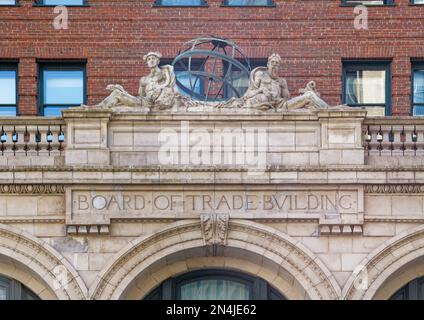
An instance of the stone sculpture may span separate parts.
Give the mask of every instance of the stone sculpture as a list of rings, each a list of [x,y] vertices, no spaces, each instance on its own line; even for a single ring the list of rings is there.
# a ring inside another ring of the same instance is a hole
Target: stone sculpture
[[[260,110],[264,110],[287,111],[305,108],[310,109],[327,108],[328,104],[320,98],[319,94],[316,90],[316,82],[310,81],[305,88],[299,90],[300,95],[290,99],[290,94],[286,80],[278,76],[278,69],[282,61],[280,56],[274,53],[268,58],[267,67],[258,67],[253,70],[250,75],[250,80],[249,87],[245,94],[240,98],[230,100],[222,105],[222,107],[237,107]]]
[[[250,75],[250,81],[248,90],[246,92],[237,102],[246,108],[251,108],[263,110],[276,109],[290,98],[290,94],[288,88],[286,80],[278,76],[278,69],[281,63],[281,57],[277,54],[272,54],[268,59],[267,67],[258,67],[253,70]]]
[[[150,70],[150,73],[140,79],[139,92],[139,96],[137,97],[130,95],[121,85],[108,85],[107,89],[112,91],[110,95],[97,105],[97,107],[105,108],[109,108],[117,106],[138,107],[142,107],[150,109],[157,108],[161,110],[173,107],[176,95],[175,84],[175,75],[172,66],[168,65],[159,67],[160,58],[163,56],[158,52],[150,52],[143,56],[144,61]]]
[[[206,102],[194,100],[177,92],[176,87],[176,79],[172,65],[159,66],[161,56],[160,52],[149,52],[142,58],[150,70],[149,75],[141,77],[138,96],[131,95],[120,85],[108,85],[107,89],[112,93],[95,107],[102,108],[111,108],[117,112],[124,112],[133,110],[146,112],[155,111],[165,111],[196,112],[200,111],[215,112],[226,111],[239,112],[245,112],[249,110],[264,112],[268,111],[279,112],[287,112],[301,109],[311,110],[329,108],[328,104],[320,98],[320,94],[316,90],[316,82],[310,81],[305,88],[298,91],[301,95],[291,98],[286,79],[278,77],[278,70],[282,62],[281,56],[274,53],[268,58],[267,67],[258,67],[250,72],[248,89],[241,98],[233,98],[224,102]]]

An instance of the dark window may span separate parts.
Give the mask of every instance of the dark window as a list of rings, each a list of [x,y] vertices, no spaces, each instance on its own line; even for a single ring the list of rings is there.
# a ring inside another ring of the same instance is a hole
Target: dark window
[[[283,300],[286,298],[262,279],[233,271],[219,270],[202,270],[187,273],[178,277],[168,279],[148,294],[145,298],[147,300],[167,300],[171,299],[182,300]]]
[[[394,4],[394,0],[342,0],[342,4],[357,5],[370,5],[368,6],[377,5],[383,5]]]
[[[206,4],[206,2],[202,0],[156,0],[156,1],[155,5],[160,6],[205,6]]]
[[[420,278],[415,279],[410,282],[396,292],[390,299],[391,300],[424,300],[424,277],[420,277]]]
[[[0,300],[39,300],[39,297],[36,295],[29,289],[19,282],[13,279],[8,278],[0,275]]]
[[[232,69],[230,74],[228,76],[229,81],[231,85],[226,85],[224,89],[224,94],[225,100],[236,96],[234,90],[230,87],[232,86],[242,95],[247,91],[249,84],[249,75],[237,68],[236,66],[232,65]],[[253,70],[258,67],[266,67],[267,63],[267,58],[253,58],[249,59],[250,69]],[[228,65],[224,65],[224,74],[227,74],[228,70]],[[238,62],[244,63],[244,61],[240,61]]]
[[[36,5],[47,6],[82,6],[86,5],[86,1],[88,0],[38,0],[36,3]]]
[[[343,62],[343,103],[355,107],[360,107],[368,109],[370,115],[390,115],[390,62]]]
[[[229,6],[273,6],[274,4],[272,0],[224,0],[224,5]]]
[[[191,76],[188,71],[188,58],[185,59],[182,59],[174,65],[174,71],[176,78],[177,84],[177,88],[180,93],[187,96],[192,96],[199,99],[203,96],[204,90],[204,79],[201,77],[196,75],[196,72],[203,72],[204,66],[201,59],[191,59]],[[170,59],[162,59],[159,65],[172,65],[172,60]]]
[[[16,1],[17,0],[0,0],[0,6],[5,5],[15,5],[17,4]]]
[[[417,62],[413,63],[412,70],[412,114],[422,116],[424,115],[424,62]]]
[[[18,72],[16,63],[0,63],[0,116],[16,116],[17,112],[17,90]]]
[[[39,114],[46,116],[61,116],[61,110],[74,106],[78,106],[86,102],[86,86],[85,65],[80,63],[40,63],[39,104]]]

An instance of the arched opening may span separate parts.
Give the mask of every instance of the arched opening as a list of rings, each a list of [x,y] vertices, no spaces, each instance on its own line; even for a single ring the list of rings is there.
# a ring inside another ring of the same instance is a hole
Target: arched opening
[[[424,300],[424,277],[420,277],[411,281],[405,285],[394,294],[390,299],[391,300]]]
[[[3,288],[1,294],[12,299],[17,299],[20,297],[18,293],[19,288],[26,293],[33,294],[40,299],[61,299],[65,300],[74,299],[85,299],[87,296],[87,288],[75,269],[63,256],[47,243],[22,230],[4,224],[0,224],[0,274],[3,278],[2,284]],[[31,291],[25,291],[27,287]]]
[[[125,247],[106,265],[90,288],[90,299],[124,299],[137,300],[142,299],[169,278],[178,277],[188,272],[211,269],[231,270],[260,278],[270,284],[288,299],[338,299],[340,295],[340,288],[328,269],[310,250],[294,239],[270,227],[248,221],[234,219],[229,221],[226,245],[216,246],[216,250],[211,250],[210,246],[205,245],[200,220],[190,220],[180,221],[167,226],[151,235],[145,235],[133,240]]]
[[[282,295],[266,281],[259,277],[252,276],[245,273],[221,269],[204,269],[185,273],[179,276],[169,278],[163,282],[148,294],[146,295],[145,300],[240,300],[283,300],[286,298]]]
[[[0,300],[39,300],[40,298],[33,292],[23,284],[17,280],[0,275]]]
[[[418,290],[422,290],[422,281],[420,280],[424,275],[424,224],[413,229],[407,230],[402,233],[383,243],[367,256],[359,265],[362,267],[360,272],[353,272],[351,276],[348,280],[343,290],[343,299],[354,300],[362,299],[367,300],[373,299],[380,300],[394,299],[409,300],[417,299],[419,294]]]

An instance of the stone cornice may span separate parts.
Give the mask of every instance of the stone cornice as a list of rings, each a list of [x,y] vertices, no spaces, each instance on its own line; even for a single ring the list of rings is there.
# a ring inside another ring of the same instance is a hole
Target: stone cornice
[[[154,166],[127,167],[107,166],[97,166],[93,167],[81,166],[61,166],[26,166],[0,167],[0,172],[87,172],[253,172],[256,170],[237,166],[205,166],[201,167],[197,166],[182,166],[178,167]],[[258,169],[257,172],[403,172],[407,171],[416,172],[424,172],[424,165],[414,166],[380,166],[348,166],[336,165],[338,166],[268,166],[263,170]]]
[[[63,217],[51,216],[53,217],[39,217],[35,218],[31,217],[16,217],[11,216],[9,217],[0,217],[0,223],[59,223],[64,224],[65,222],[65,218]]]
[[[396,223],[424,223],[424,217],[414,216],[397,216],[399,217],[393,216],[381,216],[369,215],[365,215],[364,220],[366,222],[375,222]]]
[[[44,184],[62,184],[66,185],[79,184],[205,184],[306,184],[314,185],[319,184],[335,184],[342,185],[351,184],[370,185],[424,184],[424,167],[420,168],[412,167],[395,169],[388,168],[352,167],[348,168],[332,167],[277,167],[269,168],[263,171],[254,172],[239,168],[223,168],[217,167],[195,168],[172,168],[154,167],[132,168],[102,167],[93,168],[59,167],[50,168],[42,167],[33,167],[31,168],[16,168],[0,171],[0,184]],[[416,185],[407,190],[416,190]],[[366,190],[372,190],[368,186]]]

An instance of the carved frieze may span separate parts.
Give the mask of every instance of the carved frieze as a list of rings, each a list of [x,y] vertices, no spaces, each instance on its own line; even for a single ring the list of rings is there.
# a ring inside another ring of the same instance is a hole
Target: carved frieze
[[[0,194],[65,194],[65,189],[64,185],[54,184],[0,184]]]
[[[377,184],[371,185],[364,185],[364,193],[391,194],[402,193],[405,194],[424,193],[424,185],[418,184]]]

